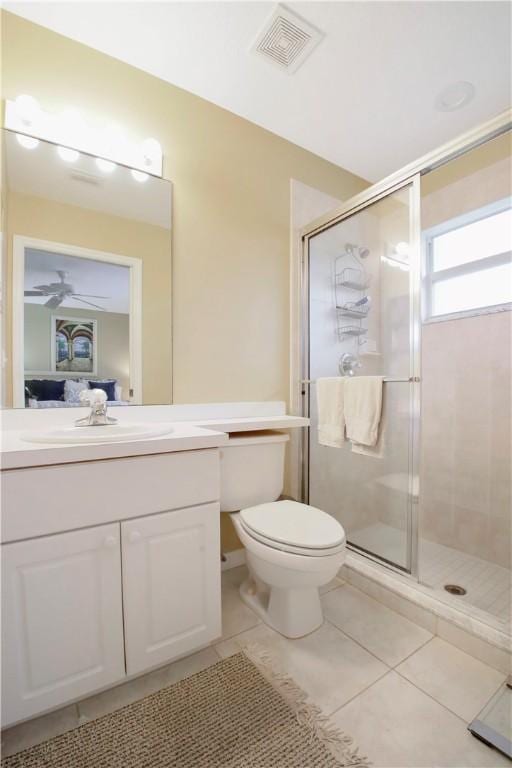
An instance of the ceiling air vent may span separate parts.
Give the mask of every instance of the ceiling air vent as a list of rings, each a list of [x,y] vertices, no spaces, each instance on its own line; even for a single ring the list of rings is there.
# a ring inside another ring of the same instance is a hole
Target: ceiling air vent
[[[258,35],[251,50],[289,73],[295,72],[310,54],[323,37],[322,33],[299,16],[279,5]]]

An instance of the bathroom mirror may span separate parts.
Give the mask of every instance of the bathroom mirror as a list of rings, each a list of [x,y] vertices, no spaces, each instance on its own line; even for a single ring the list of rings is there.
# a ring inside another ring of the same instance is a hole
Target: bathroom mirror
[[[3,130],[3,243],[6,319],[3,335],[5,373],[3,406],[39,408],[79,406],[80,391],[95,385],[105,389],[110,404],[169,404],[172,400],[171,349],[171,182],[70,149]]]

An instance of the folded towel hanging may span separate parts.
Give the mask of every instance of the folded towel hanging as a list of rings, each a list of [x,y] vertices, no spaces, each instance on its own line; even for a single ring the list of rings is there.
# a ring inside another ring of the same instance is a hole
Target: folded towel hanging
[[[386,455],[387,437],[388,422],[387,417],[386,390],[383,388],[382,407],[380,422],[378,429],[378,437],[375,446],[369,446],[354,442],[351,442],[351,453],[378,459],[384,459]]]
[[[372,447],[376,446],[379,435],[379,428],[382,412],[382,394],[383,376],[358,376],[346,379],[344,390],[344,413],[347,439],[357,444]]]
[[[317,388],[316,392],[317,398],[318,422],[318,441],[321,445],[338,448],[343,445],[345,428],[344,407],[344,395],[345,379],[341,377],[326,377],[317,379]]]

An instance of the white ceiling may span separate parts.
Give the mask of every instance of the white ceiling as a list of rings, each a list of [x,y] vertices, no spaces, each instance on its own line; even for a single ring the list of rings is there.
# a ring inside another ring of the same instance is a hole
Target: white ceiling
[[[215,103],[370,180],[377,180],[507,108],[510,103],[510,3],[489,1],[453,2],[428,0],[416,2],[291,2],[286,4],[325,34],[324,39],[296,74],[289,75],[249,52],[252,42],[276,4],[264,2],[4,2],[4,8],[155,75]],[[476,99],[461,111],[440,113],[433,108],[436,95],[449,84],[462,80],[475,84]]]
[[[142,183],[135,180],[127,168],[117,165],[111,174],[104,174],[99,170],[93,157],[82,153],[74,163],[64,162],[58,154],[55,146],[41,140],[35,149],[26,149],[19,144],[14,133],[4,130],[8,188],[23,194],[33,195],[118,217],[143,222],[170,229],[171,219],[171,184],[167,181],[150,176]]]
[[[85,300],[102,307],[104,311],[129,314],[130,304],[130,279],[128,267],[29,248],[25,252],[25,275],[24,284],[25,290],[30,290],[39,285],[46,285],[50,283],[57,283],[61,280],[55,271],[62,270],[68,273],[65,281],[73,286],[76,293],[107,297],[101,299],[84,296]],[[75,309],[95,311],[94,307],[72,298],[67,298],[60,306],[67,309]],[[25,297],[25,303],[44,304],[50,297]],[[58,309],[51,310],[54,314],[58,314]]]

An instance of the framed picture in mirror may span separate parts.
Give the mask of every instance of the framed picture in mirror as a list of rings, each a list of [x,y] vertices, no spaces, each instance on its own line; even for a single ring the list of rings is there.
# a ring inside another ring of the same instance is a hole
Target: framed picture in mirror
[[[51,369],[52,373],[97,374],[96,354],[97,338],[97,320],[89,318],[78,318],[60,317],[53,315],[51,321],[52,364]]]

